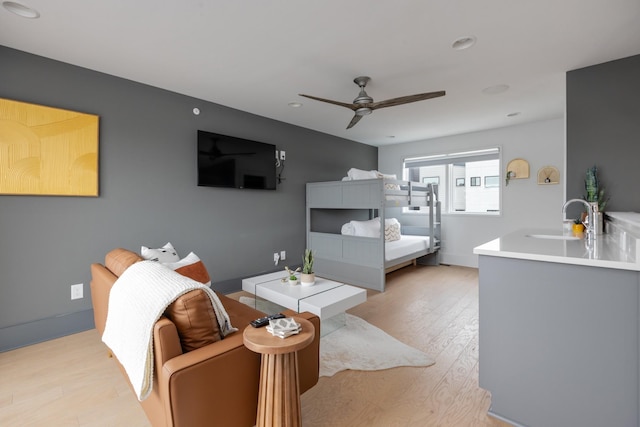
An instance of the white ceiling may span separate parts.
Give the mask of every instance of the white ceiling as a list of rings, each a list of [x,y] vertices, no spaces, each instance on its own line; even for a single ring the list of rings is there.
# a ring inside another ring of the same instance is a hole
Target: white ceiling
[[[313,1],[279,0],[134,0],[19,0],[41,13],[39,19],[24,19],[0,8],[0,41],[2,45],[202,99],[269,118],[375,146],[426,139],[563,116],[565,101],[565,71],[640,54],[640,1],[636,0],[396,0],[392,1],[336,0]],[[417,93],[446,90],[444,97],[378,110],[361,120],[353,129],[345,130],[354,113],[348,109],[299,97],[303,93],[350,103],[359,93],[352,79],[360,74],[372,77],[366,92],[377,101]],[[468,50],[455,50],[450,47],[457,38],[474,35],[478,42]],[[504,83],[511,88],[505,93],[485,96],[481,89]],[[287,106],[291,101],[303,102],[301,109]],[[513,118],[506,114],[520,112]]]

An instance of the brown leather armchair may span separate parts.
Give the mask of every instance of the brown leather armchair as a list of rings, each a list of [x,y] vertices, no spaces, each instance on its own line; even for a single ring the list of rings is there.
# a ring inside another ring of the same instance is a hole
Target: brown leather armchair
[[[148,398],[140,402],[153,427],[167,426],[184,427],[213,426],[255,426],[260,374],[260,355],[249,350],[243,344],[242,331],[250,321],[265,314],[223,295],[218,294],[234,326],[240,330],[212,344],[184,353],[175,324],[163,315],[154,326],[154,373],[153,390]],[[124,249],[117,249],[106,254],[104,266],[96,263],[91,265],[91,292],[96,329],[102,334],[105,328],[110,290],[117,278],[127,267],[140,259],[138,255]],[[317,384],[319,369],[319,353],[320,319],[311,313],[297,313],[285,310],[285,315],[302,317],[311,321],[316,329],[315,338],[311,345],[300,351],[298,356],[299,366],[300,389],[302,393]],[[128,378],[122,366],[118,364],[124,376]]]

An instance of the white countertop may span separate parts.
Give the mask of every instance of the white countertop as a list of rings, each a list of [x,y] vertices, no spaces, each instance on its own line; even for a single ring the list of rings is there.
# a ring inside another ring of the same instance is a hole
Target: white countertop
[[[640,271],[640,240],[627,235],[623,236],[616,233],[597,235],[592,243],[588,244],[587,239],[581,234],[577,240],[548,239],[528,237],[532,235],[554,236],[559,237],[564,235],[573,237],[572,233],[564,232],[560,229],[555,230],[543,229],[524,229],[506,235],[474,248],[473,254],[539,261],[629,270]]]

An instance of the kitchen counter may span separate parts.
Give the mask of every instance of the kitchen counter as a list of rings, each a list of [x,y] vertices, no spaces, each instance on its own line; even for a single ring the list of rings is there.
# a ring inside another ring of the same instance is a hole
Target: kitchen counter
[[[566,426],[599,427],[606,425],[617,426],[640,426],[640,273],[640,253],[637,233],[628,215],[618,215],[611,227],[591,241],[563,230],[522,229],[474,248],[479,259],[479,385],[491,393],[490,414],[515,426],[544,427]]]
[[[640,240],[627,233],[606,233],[595,236],[592,242],[588,242],[585,233],[575,235],[571,232],[561,230],[537,229],[523,229],[493,240],[475,248],[473,254],[538,261],[637,271],[640,271]],[[544,236],[544,238],[530,236]]]

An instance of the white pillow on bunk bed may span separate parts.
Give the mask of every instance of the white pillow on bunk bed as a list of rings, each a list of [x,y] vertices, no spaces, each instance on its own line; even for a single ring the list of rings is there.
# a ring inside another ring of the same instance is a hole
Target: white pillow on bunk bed
[[[350,222],[343,224],[341,228],[341,234],[344,235],[355,235],[355,232],[352,224]]]
[[[375,218],[367,221],[351,221],[355,236],[364,237],[371,237],[376,238],[380,236],[380,223],[379,218]]]
[[[380,172],[377,172],[378,178],[392,180],[397,180],[397,175],[395,174],[384,174]],[[399,190],[401,189],[399,184],[387,183],[385,183],[385,190]]]
[[[353,220],[343,225],[341,229],[341,234],[362,237],[369,237],[376,238],[380,237],[380,221],[379,216],[371,220],[361,221]],[[401,236],[401,226],[399,222],[396,218],[387,218],[385,221],[385,241],[392,241],[399,240]]]
[[[378,178],[378,172],[374,170],[368,171],[362,170],[355,168],[351,168],[347,173],[347,180],[355,180],[370,179],[374,179]]]
[[[395,223],[397,224],[391,224],[385,225],[385,241],[389,242],[392,241],[396,241],[401,239],[401,228],[399,223]]]
[[[372,170],[368,171],[362,170],[355,168],[351,168],[347,173],[346,177],[342,178],[342,181],[356,180],[369,179],[391,179],[396,180],[398,175],[394,174],[384,174],[376,170]],[[400,190],[399,184],[385,183],[385,190]]]

